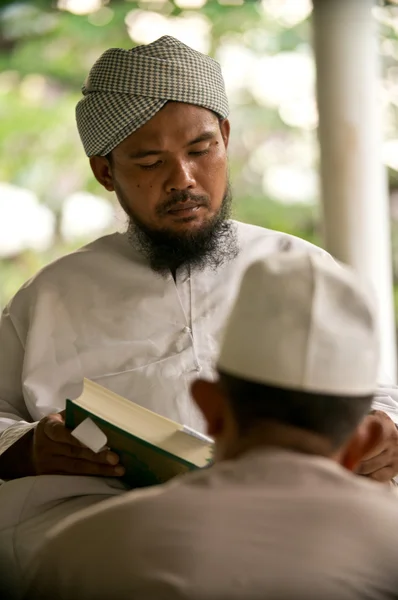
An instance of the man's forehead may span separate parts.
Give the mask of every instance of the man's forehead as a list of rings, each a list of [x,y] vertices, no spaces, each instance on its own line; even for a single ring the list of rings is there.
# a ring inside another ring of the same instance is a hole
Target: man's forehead
[[[154,117],[138,130],[133,133],[120,144],[120,149],[129,151],[138,148],[145,148],[152,147],[160,148],[170,143],[174,145],[184,146],[202,137],[208,139],[212,136],[216,136],[219,131],[218,118],[215,114],[208,110],[201,107],[179,103],[169,103],[166,107],[157,113]]]

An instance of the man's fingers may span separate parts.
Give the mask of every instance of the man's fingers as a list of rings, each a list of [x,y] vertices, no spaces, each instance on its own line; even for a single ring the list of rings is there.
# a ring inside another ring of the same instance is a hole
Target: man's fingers
[[[65,423],[65,420],[66,410],[64,410],[57,413],[50,414],[47,418],[50,420],[58,421],[64,423]]]
[[[365,460],[358,466],[357,473],[360,475],[368,475],[386,467],[389,462],[389,454],[388,450],[385,450],[376,456],[367,460]]]
[[[84,460],[100,464],[115,465],[119,462],[119,457],[116,453],[109,451],[104,451],[97,453],[95,453],[89,449],[84,447],[80,447],[62,443],[58,445],[54,454],[57,456],[62,456],[75,459]]]
[[[76,438],[71,435],[71,433],[65,426],[62,416],[57,414],[58,415],[51,415],[46,421],[43,425],[43,430],[46,436],[53,441],[58,443],[67,444],[79,447],[84,447]]]
[[[120,477],[125,473],[125,469],[120,465],[114,466],[101,464],[90,461],[69,458],[58,456],[53,456],[47,468],[43,469],[43,473],[48,472],[54,474],[79,475],[86,475],[106,477]]]
[[[369,475],[369,478],[379,482],[384,483],[388,482],[392,480],[395,474],[394,469],[391,465],[386,467],[382,468],[373,472]]]
[[[62,411],[58,413],[51,414],[47,417],[49,421],[50,420],[65,423],[65,418],[64,420],[65,415],[65,411]]]
[[[119,464],[119,458],[117,454],[108,450],[95,453],[77,440],[65,426],[64,416],[61,412],[44,418],[39,423],[34,433],[33,455],[34,467],[37,474],[91,475],[105,477],[121,477],[126,470]]]

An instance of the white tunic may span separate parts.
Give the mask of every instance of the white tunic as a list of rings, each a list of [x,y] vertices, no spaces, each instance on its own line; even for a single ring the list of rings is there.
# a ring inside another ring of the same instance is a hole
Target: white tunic
[[[55,592],[58,600],[259,600],[385,600],[397,597],[398,584],[397,499],[385,486],[353,475],[329,459],[274,449],[264,449],[245,454],[237,460],[218,464],[212,468],[148,490],[124,494],[68,519],[53,533],[38,560],[38,569],[29,588],[31,600],[53,600]]]
[[[127,398],[178,422],[203,431],[204,423],[189,395],[190,381],[199,375],[213,378],[213,367],[224,322],[245,267],[253,260],[273,252],[301,249],[316,252],[324,252],[297,237],[237,222],[240,253],[236,259],[217,270],[179,270],[175,283],[171,275],[164,277],[152,271],[145,260],[129,243],[125,234],[115,234],[102,238],[46,267],[20,290],[5,310],[0,323],[0,435],[0,453],[4,452],[10,445],[45,415],[64,409],[66,398],[75,398],[81,393],[83,377],[91,379]],[[16,574],[24,570],[30,556],[40,544],[46,529],[61,517],[56,506],[62,503],[64,515],[77,509],[67,496],[92,496],[92,478],[82,477],[61,478],[64,483],[59,485],[59,476],[47,476],[8,482],[0,486],[0,565],[9,539],[13,541],[17,561]],[[398,421],[397,389],[381,392],[375,407],[381,408]],[[118,493],[106,480],[96,479],[96,493],[103,496]],[[28,522],[30,534],[25,534]]]

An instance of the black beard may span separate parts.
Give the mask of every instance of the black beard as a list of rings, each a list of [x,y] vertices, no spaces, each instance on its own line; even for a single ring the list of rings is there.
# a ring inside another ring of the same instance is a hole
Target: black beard
[[[172,271],[173,273],[182,266],[194,268],[201,270],[207,267],[216,270],[225,263],[235,258],[239,250],[236,229],[233,223],[229,220],[231,214],[232,196],[228,186],[218,213],[198,231],[183,233],[178,233],[165,229],[152,229],[141,222],[135,217],[129,215],[128,235],[131,244],[139,250],[148,260],[152,269],[156,272],[165,275]],[[161,208],[159,212],[170,208],[177,203],[189,200],[199,201],[208,205],[208,199],[192,195],[186,191],[175,194],[165,207]]]

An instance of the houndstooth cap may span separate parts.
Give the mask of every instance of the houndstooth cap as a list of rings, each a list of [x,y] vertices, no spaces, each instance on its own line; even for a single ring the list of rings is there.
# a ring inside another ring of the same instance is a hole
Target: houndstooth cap
[[[78,103],[76,109],[76,117],[79,133],[87,156],[106,155],[127,137],[146,123],[169,101],[177,101],[201,106],[213,111],[223,118],[228,116],[228,103],[223,79],[219,63],[207,56],[187,46],[171,36],[164,36],[149,45],[142,45],[129,50],[114,48],[107,50],[94,64],[82,89],[84,97]]]

